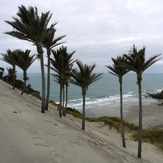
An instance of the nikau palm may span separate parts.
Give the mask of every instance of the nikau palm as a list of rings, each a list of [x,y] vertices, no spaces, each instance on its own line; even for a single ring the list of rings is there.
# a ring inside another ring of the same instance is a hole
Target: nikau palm
[[[70,78],[70,83],[71,83],[80,87],[81,87],[82,91],[83,100],[83,104],[82,121],[82,130],[85,130],[85,99],[86,93],[88,89],[89,85],[96,81],[100,79],[102,74],[98,74],[91,72],[94,70],[95,66],[95,64],[91,65],[83,64],[82,62],[78,61],[76,61],[77,65],[79,69],[78,71],[78,69],[74,69],[71,74],[72,78]]]
[[[51,69],[56,73],[52,75],[55,77],[55,81],[59,83],[60,85],[60,99],[59,112],[59,116],[62,117],[62,111],[64,107],[64,87],[65,83],[67,84],[68,77],[67,72],[70,72],[70,68],[71,68],[74,62],[72,58],[72,57],[74,53],[75,52],[70,53],[70,55],[67,51],[67,48],[63,46],[56,51],[52,50],[52,58],[50,58],[51,68]],[[63,114],[65,114],[64,112],[63,110]]]
[[[55,35],[56,29],[54,28],[56,24],[57,23],[53,24],[52,24],[50,28],[48,28],[46,32],[46,36],[43,42],[43,46],[46,48],[47,54],[47,89],[46,100],[45,109],[48,110],[48,106],[50,91],[50,60],[51,52],[52,48],[53,48],[63,43],[64,42],[59,42],[61,39],[65,37],[65,34],[64,36],[56,37]]]
[[[2,58],[1,59],[7,63],[8,63],[12,65],[12,70],[11,68],[7,70],[9,70],[9,72],[13,72],[9,74],[13,77],[13,89],[15,89],[16,74],[16,65],[14,61],[16,56],[15,52],[10,50],[9,48],[6,52],[7,53],[2,53],[1,56],[2,54]]]
[[[23,70],[23,74],[24,86],[23,90],[21,94],[22,95],[24,91],[24,90],[26,87],[26,82],[28,78],[27,75],[27,70],[36,59],[35,55],[31,55],[30,57],[30,50],[24,50],[26,51],[19,50],[15,50],[14,52],[17,57],[15,57],[14,62],[15,64]]]
[[[125,56],[127,59],[126,64],[125,64],[128,69],[132,71],[136,72],[137,76],[137,80],[139,96],[139,121],[138,138],[138,158],[141,158],[142,146],[142,89],[141,87],[142,75],[145,70],[159,60],[158,57],[161,55],[155,55],[147,60],[145,60],[145,47],[141,48],[143,49],[137,50],[137,49],[134,44],[134,46],[130,51],[129,55],[125,55]]]
[[[126,58],[123,56],[118,56],[116,59],[112,58],[112,60],[114,64],[111,66],[106,66],[110,71],[108,72],[118,77],[119,78],[120,88],[120,109],[121,129],[122,143],[123,147],[126,147],[125,136],[124,132],[123,117],[123,103],[122,88],[123,77],[129,70],[125,67],[124,66],[125,61],[126,63]]]
[[[52,16],[52,14],[50,14],[50,12],[41,13],[41,16],[38,15],[38,13],[37,8],[29,7],[28,9],[24,6],[22,5],[17,8],[19,9],[17,13],[18,18],[14,17],[12,18],[15,20],[11,21],[4,21],[13,27],[15,29],[12,31],[4,33],[7,34],[17,38],[20,39],[32,42],[36,47],[40,61],[41,70],[42,86],[42,97],[41,112],[44,113],[45,113],[45,73],[44,66],[43,49],[42,45],[44,40],[46,36],[46,31],[48,27],[49,22]]]

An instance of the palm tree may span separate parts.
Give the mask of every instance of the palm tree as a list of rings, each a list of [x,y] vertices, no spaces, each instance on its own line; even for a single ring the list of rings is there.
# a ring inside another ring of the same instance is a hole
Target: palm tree
[[[0,67],[0,79],[4,78],[3,77],[4,69],[3,67]]]
[[[55,77],[55,81],[59,83],[60,85],[60,101],[59,112],[59,116],[62,117],[62,108],[64,108],[64,86],[66,82],[67,84],[68,77],[67,72],[70,72],[70,68],[71,68],[74,62],[72,58],[72,56],[75,52],[70,53],[70,55],[67,51],[67,48],[63,46],[56,51],[52,50],[53,57],[51,59],[50,57],[51,69],[56,73],[52,75]]]
[[[68,53],[67,50],[67,48],[66,47],[62,47],[63,49],[63,54],[62,52],[63,57],[64,67],[64,76],[63,91],[63,116],[66,116],[67,111],[68,97],[68,92],[69,80],[71,76],[70,73],[72,70],[73,65],[75,61],[75,60],[72,59],[72,57],[75,52],[74,50],[72,53]],[[66,86],[66,90],[64,89]],[[65,94],[66,91],[66,96]]]
[[[26,82],[28,78],[27,75],[27,70],[36,59],[35,54],[31,56],[30,55],[30,50],[24,50],[26,51],[19,50],[15,50],[14,52],[17,56],[14,60],[15,64],[23,70],[23,76],[24,84],[24,88],[26,88]],[[24,89],[21,94],[22,95],[24,91]]]
[[[45,73],[44,68],[43,49],[42,44],[45,38],[46,31],[48,27],[49,22],[52,16],[49,11],[41,14],[41,16],[38,15],[38,12],[36,7],[34,8],[30,6],[28,9],[24,6],[22,5],[17,8],[19,9],[17,13],[18,18],[14,17],[12,18],[15,20],[11,21],[4,21],[13,27],[15,29],[12,31],[4,33],[10,35],[19,39],[25,40],[33,43],[36,47],[40,60],[42,84],[42,97],[41,112],[44,113],[45,113]]]
[[[82,91],[83,100],[83,104],[82,121],[82,130],[85,130],[85,99],[86,93],[88,89],[89,85],[96,81],[100,79],[102,74],[100,74],[92,73],[92,72],[94,69],[96,65],[95,64],[91,65],[83,64],[82,62],[78,61],[76,61],[77,65],[79,69],[80,70],[76,69],[73,69],[73,70],[71,74],[72,78],[70,78],[70,83],[71,83],[80,87],[81,87]]]
[[[125,136],[124,132],[123,117],[123,102],[122,87],[123,77],[129,70],[125,67],[124,66],[125,61],[126,63],[126,58],[123,56],[118,56],[116,59],[112,58],[112,60],[114,64],[111,66],[106,66],[110,71],[108,72],[118,77],[119,78],[120,88],[120,109],[121,129],[122,143],[123,147],[127,148],[126,147]]]
[[[10,70],[10,75],[12,76],[13,84],[13,89],[15,89],[16,74],[16,66],[14,61],[16,56],[16,55],[13,50],[12,52],[9,48],[6,52],[7,53],[3,53],[1,54],[2,56],[1,60],[2,60],[12,65],[12,69],[10,68],[9,72]]]
[[[12,81],[12,84],[13,84],[13,80],[16,79],[16,71],[15,70],[13,70],[13,68],[7,68],[7,71],[8,71],[8,75],[5,77],[5,81],[6,81],[10,83]],[[15,86],[12,88],[15,89]],[[16,82],[14,84],[16,85]],[[16,80],[15,80],[16,81]]]
[[[138,158],[141,158],[142,146],[142,85],[141,87],[142,76],[143,72],[152,65],[160,59],[157,58],[161,55],[155,55],[147,60],[145,60],[145,47],[141,48],[143,49],[137,50],[137,49],[134,44],[133,47],[130,51],[129,54],[124,56],[128,59],[127,60],[125,64],[128,69],[132,71],[136,72],[137,76],[137,80],[139,96],[139,121],[138,138]]]
[[[63,116],[66,116],[67,111],[68,97],[68,90],[69,84],[69,80],[71,76],[70,74],[72,71],[73,62],[71,66],[70,64],[67,69],[67,71],[65,75],[65,80],[64,84],[66,87],[66,93],[65,97],[66,95],[65,100],[65,104],[63,112]],[[75,53],[74,51],[73,53]]]
[[[48,61],[47,62],[47,89],[46,100],[45,109],[48,110],[48,106],[50,91],[50,57],[52,48],[53,48],[63,43],[63,42],[58,43],[58,41],[59,41],[66,36],[66,35],[55,38],[55,35],[56,29],[53,27],[57,24],[55,23],[54,25],[53,23],[49,29],[47,29],[47,33],[46,36],[48,36],[44,39],[43,44],[43,46],[46,48]]]

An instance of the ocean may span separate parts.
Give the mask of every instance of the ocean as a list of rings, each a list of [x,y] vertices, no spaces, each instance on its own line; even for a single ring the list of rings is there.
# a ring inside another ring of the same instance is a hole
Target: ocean
[[[119,106],[120,102],[119,89],[119,82],[117,77],[113,75],[108,73],[104,73],[101,79],[89,86],[86,96],[86,109],[103,108]],[[145,96],[148,93],[156,93],[160,92],[163,88],[163,74],[156,74],[144,73],[143,76],[142,85],[143,103],[151,103],[157,101],[153,99]],[[138,87],[136,81],[136,74],[134,73],[127,73],[123,78],[123,98],[124,104],[129,104],[138,103]],[[82,109],[82,99],[81,88],[70,84],[69,87],[69,99],[68,106],[80,110]],[[31,84],[32,88],[41,92],[41,75],[37,73],[31,73],[29,74],[28,75],[29,79],[27,83]],[[51,75],[51,80],[50,99],[54,100],[57,103],[59,103],[59,84],[54,81],[54,77],[52,76]],[[22,80],[22,74],[17,74],[18,78]]]

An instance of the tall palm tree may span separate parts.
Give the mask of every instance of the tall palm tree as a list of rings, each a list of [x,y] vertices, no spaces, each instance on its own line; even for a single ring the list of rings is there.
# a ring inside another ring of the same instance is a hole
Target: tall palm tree
[[[72,78],[70,78],[70,83],[71,83],[80,87],[81,87],[82,91],[83,100],[83,104],[82,121],[82,130],[85,130],[85,99],[86,93],[88,89],[89,85],[96,81],[100,79],[102,74],[97,74],[92,72],[94,69],[96,65],[95,64],[91,65],[83,64],[82,62],[78,61],[76,61],[77,65],[79,69],[73,69],[72,73],[71,74]]]
[[[53,23],[49,29],[48,28],[46,32],[47,32],[46,36],[43,42],[43,46],[46,48],[48,61],[47,62],[47,89],[46,100],[45,109],[48,110],[48,106],[50,91],[50,57],[52,48],[53,48],[63,43],[64,42],[59,42],[58,44],[58,40],[59,41],[66,36],[66,35],[58,37],[55,37],[55,35],[56,29],[54,27],[57,23],[54,24]]]
[[[52,75],[55,77],[55,81],[59,83],[60,85],[60,101],[59,112],[59,116],[62,117],[62,108],[64,108],[64,86],[66,82],[67,84],[68,77],[67,72],[70,72],[70,68],[71,68],[74,62],[72,58],[72,57],[74,53],[75,52],[70,53],[70,55],[67,51],[67,48],[63,46],[56,51],[52,50],[52,58],[50,58],[51,68],[51,69],[56,73]]]
[[[2,60],[12,65],[12,71],[10,68],[10,72],[13,72],[9,74],[12,75],[13,83],[13,89],[15,89],[16,75],[16,66],[14,61],[16,57],[16,53],[15,55],[14,51],[12,51],[9,49],[5,52],[7,53],[3,53],[1,54],[2,56],[1,60]]]
[[[126,147],[125,136],[124,132],[123,117],[123,102],[122,87],[123,77],[129,70],[125,67],[124,66],[125,61],[126,63],[126,58],[123,56],[118,56],[116,59],[112,58],[113,64],[112,66],[108,65],[110,66],[105,66],[109,69],[109,73],[110,73],[118,77],[119,78],[120,88],[120,109],[121,129],[122,143],[123,147],[127,148]]]
[[[72,59],[72,57],[75,52],[74,50],[72,53],[68,53],[67,50],[66,46],[65,48],[64,46],[64,54],[63,52],[64,59],[63,57],[64,61],[64,68],[65,66],[64,72],[64,76],[63,91],[63,101],[64,99],[63,105],[64,103],[63,108],[63,116],[66,116],[67,109],[68,99],[68,94],[69,80],[71,76],[70,73],[72,70],[73,65],[75,61],[75,60]],[[66,90],[64,89],[66,86]],[[66,95],[65,93],[66,91]]]
[[[142,49],[138,50],[137,49],[134,44],[131,50],[130,49],[129,55],[125,55],[125,56],[127,59],[126,63],[125,64],[128,69],[135,72],[137,75],[137,80],[139,96],[139,121],[138,138],[138,158],[141,158],[142,148],[142,85],[141,87],[142,76],[143,72],[152,65],[160,59],[157,58],[161,55],[155,55],[147,60],[145,60],[145,52],[146,48],[144,46]]]
[[[19,50],[15,50],[14,52],[17,56],[14,60],[15,64],[23,70],[23,76],[24,84],[24,88],[26,88],[26,82],[28,78],[27,75],[27,70],[36,59],[35,54],[30,56],[30,50],[24,50],[26,51]],[[24,89],[21,94],[22,95],[24,91]]]
[[[15,20],[11,21],[4,21],[13,27],[15,29],[12,31],[4,33],[10,35],[19,39],[25,40],[33,43],[36,47],[38,54],[38,55],[40,58],[41,73],[42,83],[42,97],[41,112],[44,113],[45,113],[45,72],[44,68],[43,49],[42,44],[45,38],[46,31],[48,27],[49,22],[52,16],[49,11],[44,13],[41,13],[41,16],[38,15],[38,12],[36,6],[35,8],[30,6],[28,9],[24,6],[22,5],[18,7],[18,11],[17,14],[18,18],[14,17],[12,18]]]
[[[67,71],[65,75],[65,80],[64,84],[66,87],[66,93],[65,97],[66,95],[65,100],[65,104],[63,114],[63,116],[66,116],[67,111],[68,97],[68,90],[69,84],[69,80],[71,76],[70,74],[72,71],[73,62],[71,66],[70,64],[69,67],[68,66]],[[73,53],[75,53],[74,51]],[[71,54],[72,54],[72,53],[71,52]],[[75,61],[74,60],[74,62],[75,62]],[[67,74],[67,72],[68,72],[68,73]]]

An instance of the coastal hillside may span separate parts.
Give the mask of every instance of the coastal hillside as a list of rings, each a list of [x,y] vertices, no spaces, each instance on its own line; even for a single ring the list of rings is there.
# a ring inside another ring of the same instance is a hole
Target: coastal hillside
[[[131,141],[129,137],[127,137],[127,147],[126,149],[121,146],[121,138],[119,133],[113,129],[111,130],[106,126],[101,123],[86,122],[86,130],[85,132],[81,130],[81,121],[69,115],[64,118],[59,118],[57,109],[52,106],[50,108],[45,114],[40,113],[41,104],[39,100],[29,95],[23,94],[22,96],[20,90],[13,90],[11,86],[0,80],[0,163],[49,163],[162,163],[163,157],[163,153],[154,146],[143,142],[142,159],[137,159],[137,142]]]

